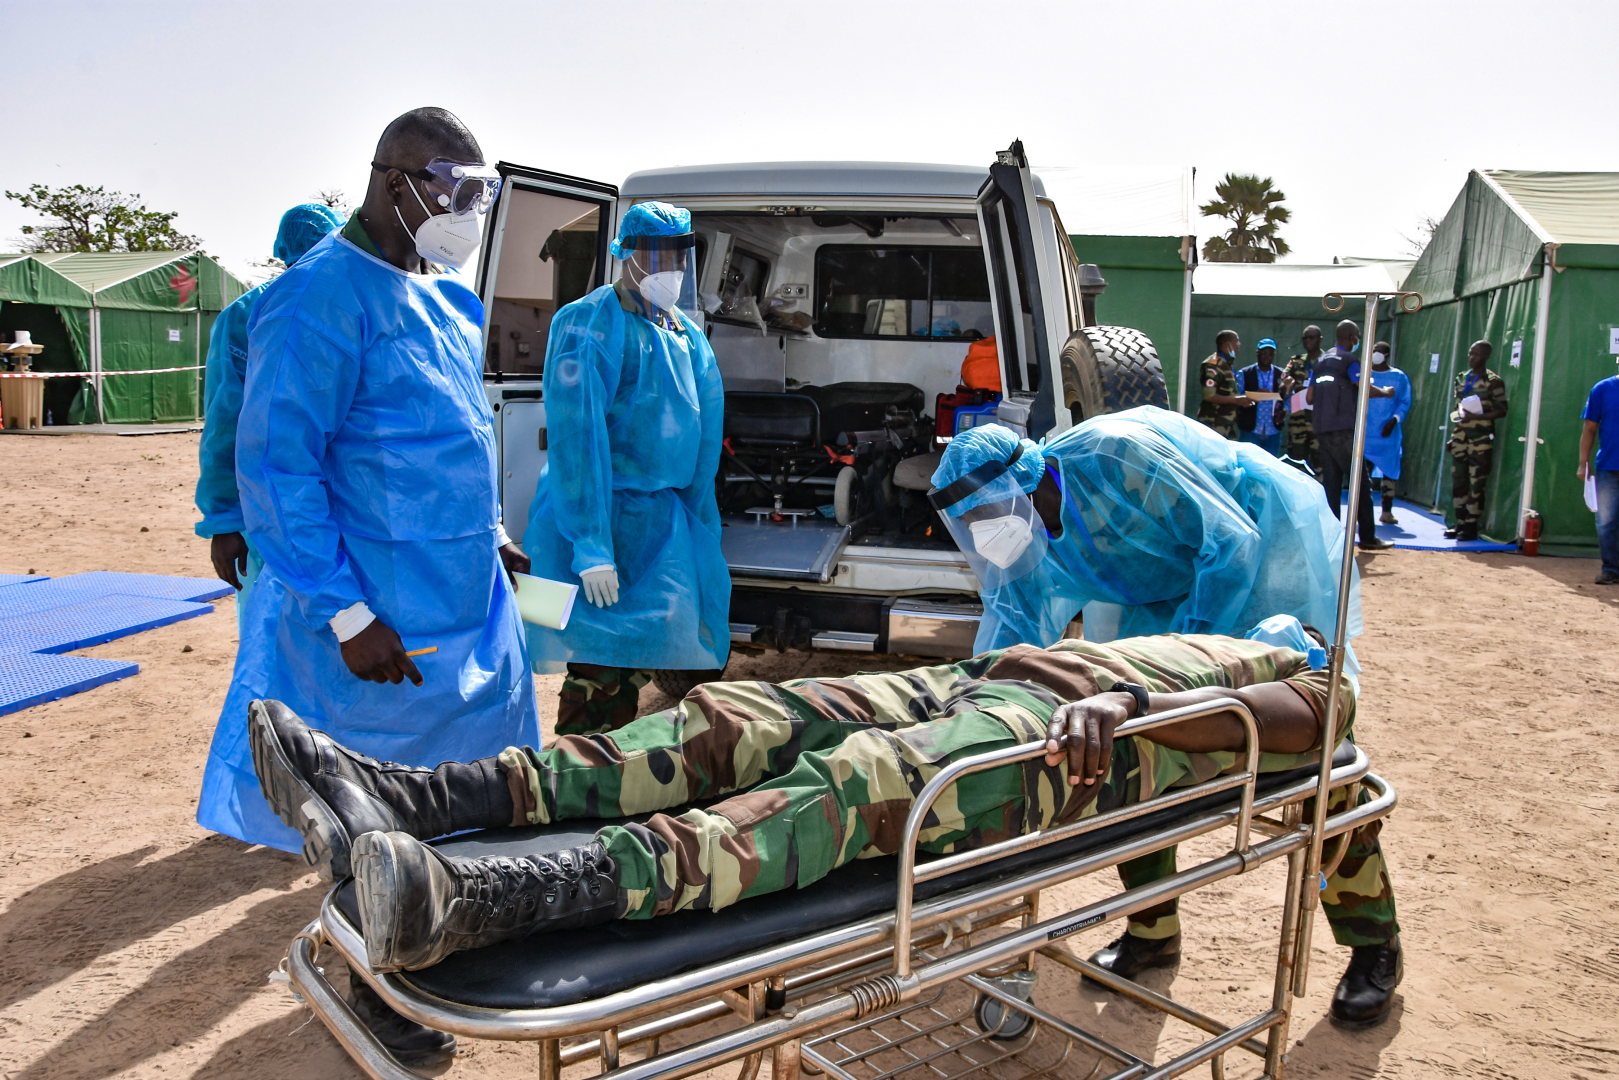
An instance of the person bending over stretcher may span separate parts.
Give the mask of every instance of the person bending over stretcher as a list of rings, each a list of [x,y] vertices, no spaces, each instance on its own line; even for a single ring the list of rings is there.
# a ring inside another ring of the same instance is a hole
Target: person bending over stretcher
[[[1258,721],[1262,772],[1314,763],[1329,693],[1329,676],[1291,648],[1214,635],[1161,635],[1098,644],[1065,639],[1046,649],[1021,644],[958,663],[840,678],[703,684],[676,706],[606,734],[560,737],[545,751],[512,747],[494,757],[424,769],[377,762],[340,746],[276,701],[253,702],[249,721],[254,761],[265,797],[285,822],[303,832],[305,857],[336,879],[355,876],[367,956],[376,972],[432,966],[454,951],[617,919],[645,919],[684,909],[721,910],[745,898],[814,882],[850,859],[894,854],[915,793],[951,761],[1019,743],[1045,740],[1046,757],[962,777],[920,836],[919,847],[934,854],[964,850],[1116,808],[1239,768],[1244,729],[1234,713],[1215,714],[1114,742],[1113,730],[1140,711],[1159,712],[1231,695],[1246,703]],[[1356,951],[1332,1004],[1338,1022],[1365,1026],[1386,1016],[1401,970],[1393,898],[1373,826],[1357,837],[1322,898],[1336,938]],[[717,804],[601,828],[586,847],[524,857],[448,857],[421,841],[459,831],[644,814],[730,794]],[[1130,930],[1096,958],[1124,976],[1178,960],[1179,934],[1172,903],[1134,917]],[[1175,871],[1172,850],[1119,868],[1131,887]],[[1345,681],[1336,742],[1351,735],[1356,695]]]

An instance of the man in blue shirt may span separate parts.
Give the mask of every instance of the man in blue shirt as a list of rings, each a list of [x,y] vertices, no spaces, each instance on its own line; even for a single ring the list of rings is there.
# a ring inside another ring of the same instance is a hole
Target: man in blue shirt
[[[1412,392],[1409,379],[1404,372],[1390,365],[1390,344],[1381,341],[1374,344],[1372,376],[1374,387],[1394,390],[1394,397],[1374,397],[1369,401],[1365,455],[1373,466],[1373,482],[1381,481],[1382,503],[1380,521],[1385,524],[1398,524],[1392,510],[1396,484],[1400,476],[1403,450],[1403,422],[1409,413],[1412,403]]]
[[[1261,401],[1254,407],[1241,410],[1237,419],[1242,441],[1257,444],[1273,456],[1279,455],[1281,439],[1279,420],[1283,415],[1281,401]],[[1259,341],[1256,350],[1257,362],[1237,372],[1238,386],[1245,397],[1256,391],[1277,393],[1282,377],[1274,366],[1276,347],[1274,339],[1264,338]]]
[[[1583,428],[1580,440],[1578,474],[1583,483],[1594,476],[1597,500],[1597,530],[1602,567],[1595,583],[1607,585],[1619,584],[1619,375],[1601,380],[1593,387],[1583,414]],[[1593,442],[1599,442],[1594,471],[1591,466]]]

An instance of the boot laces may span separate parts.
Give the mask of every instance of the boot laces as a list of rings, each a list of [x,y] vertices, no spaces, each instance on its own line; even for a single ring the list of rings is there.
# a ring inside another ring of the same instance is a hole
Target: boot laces
[[[499,856],[464,861],[460,897],[479,906],[484,920],[511,919],[530,914],[542,903],[550,907],[560,900],[574,901],[583,889],[593,898],[600,896],[606,863],[610,862],[597,844],[583,849],[515,858]]]

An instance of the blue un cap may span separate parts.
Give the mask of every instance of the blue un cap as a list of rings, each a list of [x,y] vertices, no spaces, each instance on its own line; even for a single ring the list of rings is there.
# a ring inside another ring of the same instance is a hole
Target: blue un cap
[[[1258,343],[1256,347],[1256,352],[1263,349],[1268,348],[1275,350],[1277,347],[1274,339],[1268,338],[1263,338]]]

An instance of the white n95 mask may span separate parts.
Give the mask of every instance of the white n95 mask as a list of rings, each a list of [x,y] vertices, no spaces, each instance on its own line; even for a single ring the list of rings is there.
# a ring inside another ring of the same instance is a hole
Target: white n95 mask
[[[657,310],[667,312],[675,307],[681,294],[685,275],[684,271],[664,271],[645,275],[638,284],[637,288],[643,298]]]
[[[467,265],[481,244],[481,215],[476,209],[463,213],[434,214],[416,189],[415,183],[406,182],[428,216],[413,235],[416,252],[422,259],[458,270]],[[402,225],[409,231],[397,206],[396,213]]]
[[[1007,515],[999,517],[971,522],[969,527],[975,549],[986,561],[1002,569],[1010,568],[1032,543],[1033,535],[1031,523],[1016,515]]]

